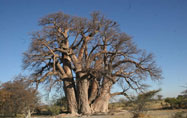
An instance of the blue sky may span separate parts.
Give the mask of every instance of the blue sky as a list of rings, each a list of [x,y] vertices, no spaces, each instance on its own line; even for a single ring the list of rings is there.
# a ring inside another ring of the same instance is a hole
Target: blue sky
[[[42,17],[50,13],[61,11],[72,15],[88,17],[92,11],[100,11],[109,18],[114,20],[118,22],[122,30],[128,34],[133,37],[134,42],[138,45],[139,48],[145,49],[149,52],[154,53],[157,64],[162,68],[164,80],[160,82],[152,82],[148,81],[147,83],[151,84],[155,88],[162,88],[161,94],[165,96],[177,96],[184,88],[180,87],[187,84],[187,14],[187,0],[0,0],[0,67],[0,81],[5,82],[12,79],[15,76],[20,73],[25,73],[26,71],[21,69],[22,61],[22,53],[28,48],[29,42],[29,33],[30,33],[39,29],[38,20]]]

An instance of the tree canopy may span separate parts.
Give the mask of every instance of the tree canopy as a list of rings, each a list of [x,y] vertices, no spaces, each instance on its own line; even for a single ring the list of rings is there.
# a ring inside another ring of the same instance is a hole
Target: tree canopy
[[[98,112],[108,112],[108,102],[111,96],[126,94],[127,89],[142,90],[144,86],[143,81],[149,78],[156,80],[161,79],[161,69],[156,64],[153,58],[153,55],[148,53],[144,50],[138,49],[132,40],[132,38],[125,33],[121,31],[118,23],[107,18],[98,12],[93,12],[90,18],[81,17],[68,15],[61,12],[50,14],[40,19],[39,24],[42,28],[38,31],[33,33],[30,47],[24,54],[23,65],[24,69],[31,69],[32,81],[37,84],[44,83],[51,87],[63,82],[63,86],[68,103],[68,108],[71,113],[77,113],[88,114]],[[119,80],[123,86],[123,90],[114,94],[110,92],[112,86]]]

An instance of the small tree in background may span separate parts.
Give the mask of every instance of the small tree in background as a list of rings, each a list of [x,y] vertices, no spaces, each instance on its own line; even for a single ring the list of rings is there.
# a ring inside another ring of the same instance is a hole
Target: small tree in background
[[[135,98],[133,98],[132,102],[134,105],[132,109],[132,112],[134,116],[132,117],[134,118],[138,118],[145,110],[146,112],[146,110],[145,106],[147,102],[151,101],[154,96],[160,91],[160,89],[158,90],[154,90],[144,93],[140,94]]]
[[[25,77],[21,76],[18,76],[14,79],[16,80],[11,81],[1,84],[0,89],[0,114],[3,116],[15,116],[18,114],[24,114],[28,117],[30,117],[31,113],[33,112],[35,107],[37,104],[39,100],[38,93],[34,88],[30,87],[28,81],[26,81]]]
[[[163,95],[162,97],[162,95],[157,95],[157,98],[158,100],[162,100]]]

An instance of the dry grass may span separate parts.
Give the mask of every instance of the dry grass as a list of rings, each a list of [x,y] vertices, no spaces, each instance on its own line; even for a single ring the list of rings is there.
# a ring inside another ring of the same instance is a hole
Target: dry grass
[[[112,104],[110,104],[109,107],[110,111],[109,114],[101,114],[86,116],[72,116],[69,114],[61,114],[55,117],[56,116],[50,117],[32,117],[35,118],[132,118],[133,114],[129,112],[131,108],[130,107],[126,107],[122,104],[116,103]],[[174,118],[175,114],[179,112],[183,112],[187,114],[187,109],[168,110],[161,110],[164,104],[165,104],[164,101],[151,101],[153,102],[149,102],[146,104],[146,108],[149,109],[149,110],[139,115],[141,116],[138,117],[143,118]],[[179,118],[178,116],[177,118]]]

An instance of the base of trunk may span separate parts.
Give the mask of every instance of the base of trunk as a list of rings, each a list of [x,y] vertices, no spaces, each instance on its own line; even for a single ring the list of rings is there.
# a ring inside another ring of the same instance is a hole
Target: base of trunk
[[[98,112],[107,113],[108,112],[108,108],[109,102],[110,97],[109,94],[104,94],[106,95],[103,95],[97,98],[95,102],[91,105],[92,111],[94,113],[100,113]]]
[[[79,113],[82,114],[86,115],[91,114],[91,111],[88,100],[88,81],[85,79],[78,82],[78,93],[79,91],[78,98],[78,105]]]
[[[70,82],[65,81],[64,83],[65,89],[66,99],[67,97],[68,111],[72,114],[77,114],[77,104],[76,97],[75,93],[74,88]]]

